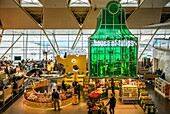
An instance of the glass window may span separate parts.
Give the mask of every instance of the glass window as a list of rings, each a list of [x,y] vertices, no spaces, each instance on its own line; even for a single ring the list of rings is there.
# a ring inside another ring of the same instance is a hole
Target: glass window
[[[71,0],[70,5],[70,7],[77,7],[77,6],[81,7],[85,7],[86,5],[86,7],[89,6],[90,6],[89,0]]]
[[[21,0],[21,6],[26,7],[42,7],[42,4],[38,1],[40,0]]]

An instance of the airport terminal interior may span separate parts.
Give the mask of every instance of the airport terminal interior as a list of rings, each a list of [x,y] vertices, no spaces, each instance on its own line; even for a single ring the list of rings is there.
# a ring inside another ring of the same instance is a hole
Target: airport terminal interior
[[[170,114],[170,0],[0,0],[0,114],[79,114],[155,114]]]

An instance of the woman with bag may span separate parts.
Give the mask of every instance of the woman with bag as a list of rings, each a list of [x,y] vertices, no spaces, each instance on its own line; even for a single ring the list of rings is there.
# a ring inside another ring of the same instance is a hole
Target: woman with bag
[[[112,97],[111,97],[109,101],[106,105],[107,107],[110,103],[109,112],[110,110],[110,114],[114,114],[114,109],[116,105],[116,99],[114,95],[115,94],[111,94]]]

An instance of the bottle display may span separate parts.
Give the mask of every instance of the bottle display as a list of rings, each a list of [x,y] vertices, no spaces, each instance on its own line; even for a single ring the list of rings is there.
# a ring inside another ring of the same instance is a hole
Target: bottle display
[[[138,40],[135,36],[131,34],[126,25],[126,23],[125,10],[122,8],[120,3],[116,1],[112,0],[106,5],[106,7],[105,8],[101,10],[97,18],[97,22],[96,29],[92,36],[90,36],[89,41],[90,50],[89,54],[90,62],[90,77],[101,77],[99,78],[106,77],[135,77],[136,75],[137,54]]]

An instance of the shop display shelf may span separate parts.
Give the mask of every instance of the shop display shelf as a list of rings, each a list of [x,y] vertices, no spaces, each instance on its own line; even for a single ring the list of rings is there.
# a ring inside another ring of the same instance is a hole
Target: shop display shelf
[[[164,97],[167,98],[169,97],[169,95],[170,83],[169,83],[166,81],[160,78],[155,78],[155,85],[154,90],[156,91]]]

